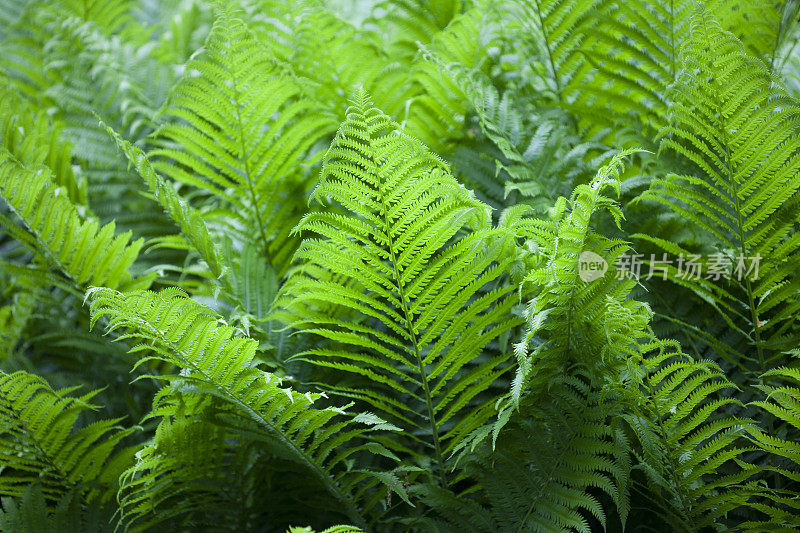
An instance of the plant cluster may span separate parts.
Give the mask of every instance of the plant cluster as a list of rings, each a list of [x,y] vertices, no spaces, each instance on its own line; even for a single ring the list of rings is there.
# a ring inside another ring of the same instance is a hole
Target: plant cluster
[[[800,1],[731,0],[0,0],[0,530],[10,532],[203,531],[327,533],[388,532],[780,532],[800,529],[800,52]]]

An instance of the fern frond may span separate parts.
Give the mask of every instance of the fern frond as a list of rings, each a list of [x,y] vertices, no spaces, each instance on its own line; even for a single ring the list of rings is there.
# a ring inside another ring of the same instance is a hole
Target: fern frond
[[[461,497],[435,490],[428,495],[430,503],[456,529],[467,528],[471,531],[504,532],[591,531],[589,516],[605,529],[609,526],[609,517],[596,493],[602,493],[613,501],[623,527],[629,510],[630,444],[621,426],[610,421],[620,414],[615,404],[604,400],[599,390],[578,373],[574,376],[556,378],[542,401],[526,409],[525,416],[516,418],[492,444],[484,443],[469,464],[464,465],[465,471],[479,480],[482,491],[481,498]]]
[[[363,533],[362,529],[351,526],[343,525],[336,525],[338,526],[333,526],[322,531],[319,533]],[[313,529],[309,527],[290,527],[287,533],[315,533]]]
[[[757,400],[751,403],[770,413],[778,423],[782,424],[782,428],[775,428],[769,432],[759,432],[753,436],[763,448],[771,453],[788,460],[793,470],[785,468],[779,471],[793,481],[800,481],[800,474],[797,470],[800,465],[800,446],[797,442],[797,436],[800,430],[800,374],[796,367],[780,367],[764,373],[761,377],[764,382],[756,387],[764,393],[764,400]]]
[[[12,354],[22,337],[25,326],[33,314],[42,289],[38,284],[41,280],[34,275],[24,275],[28,272],[18,273],[14,276],[6,275],[4,265],[0,264],[0,282],[5,287],[0,294],[0,333],[0,360],[7,358]]]
[[[550,104],[567,105],[573,101],[581,81],[588,73],[589,66],[580,53],[581,44],[588,31],[595,22],[593,14],[601,0],[514,0],[500,3],[512,17],[501,15],[500,22],[505,31],[510,31],[519,47],[518,52],[524,66],[518,70],[528,73],[531,79],[524,82],[532,84],[535,91],[540,93],[544,101]]]
[[[227,408],[224,414],[227,424],[237,428],[253,427],[247,431],[272,444],[284,458],[298,464],[319,481],[354,522],[363,524],[363,519],[354,504],[352,483],[356,482],[343,467],[348,457],[360,447],[339,448],[359,438],[366,431],[352,425],[362,424],[379,429],[393,429],[375,416],[348,417],[343,409],[331,407],[316,408],[311,405],[320,398],[320,394],[301,394],[288,387],[282,388],[279,377],[261,371],[251,365],[258,345],[255,341],[239,335],[233,328],[220,324],[218,317],[208,308],[188,300],[178,290],[166,290],[159,293],[140,291],[123,294],[107,289],[91,289],[90,293],[93,324],[102,317],[107,317],[110,330],[124,329],[129,332],[122,338],[134,338],[146,342],[133,350],[137,352],[150,352],[140,362],[156,359],[171,363],[183,369],[180,375],[168,375],[161,377],[176,386],[183,383],[190,388],[186,390],[222,400]],[[144,511],[136,506],[140,498],[146,498],[149,490],[159,490],[152,483],[127,481],[136,488],[128,499],[133,508],[125,510],[136,521]],[[156,479],[158,468],[154,473],[144,474],[148,480]]]
[[[448,26],[463,10],[466,3],[462,0],[401,0],[399,1],[380,1],[373,7],[373,11],[379,10],[386,13],[376,21],[386,26],[384,30],[388,35],[391,43],[390,54],[393,58],[397,58],[401,61],[408,62],[417,54],[418,44],[429,44],[433,38]],[[468,47],[472,43],[462,43]]]
[[[71,162],[72,146],[63,140],[63,126],[56,123],[42,111],[36,112],[31,104],[9,90],[0,90],[0,141],[4,147],[20,161],[27,165],[37,166],[44,165],[52,169],[55,184],[62,188],[72,202],[84,209],[88,209],[87,181],[75,175]]]
[[[772,73],[778,74],[782,66],[784,48],[796,35],[800,5],[796,0],[766,0],[762,2],[742,2],[732,3],[721,0],[712,0],[706,4],[706,8],[717,18],[724,29],[734,34],[742,43],[749,54],[762,60]]]
[[[298,268],[283,287],[281,304],[289,311],[285,318],[294,326],[337,344],[308,350],[298,356],[317,365],[363,378],[363,387],[344,388],[413,432],[424,431],[424,440],[434,452],[440,475],[444,479],[444,456],[459,436],[484,422],[464,414],[462,408],[481,395],[504,370],[505,356],[486,358],[480,355],[487,344],[521,322],[510,313],[514,302],[513,286],[500,284],[505,267],[513,260],[502,251],[514,246],[514,234],[503,228],[491,229],[486,206],[476,200],[451,177],[445,164],[416,140],[401,133],[397,125],[373,106],[363,89],[357,90],[345,120],[325,158],[321,181],[312,198],[335,202],[348,213],[343,216],[332,210],[306,215],[296,230],[317,233],[321,238],[306,238],[297,253]],[[333,308],[344,310],[346,314],[333,315]]]
[[[402,122],[406,132],[418,138],[437,153],[446,153],[464,134],[464,122],[469,110],[467,95],[457,79],[449,75],[443,65],[457,64],[463,69],[480,71],[486,69],[486,50],[490,43],[489,37],[481,31],[482,13],[475,8],[453,18],[447,27],[435,34],[430,42],[419,50],[423,56],[414,62],[410,78],[410,87],[403,98],[407,103]]]
[[[118,425],[121,419],[101,420],[79,429],[75,427],[80,414],[94,408],[89,402],[97,391],[77,397],[67,395],[75,388],[56,392],[41,377],[20,371],[12,374],[0,373],[0,457],[4,466],[0,479],[0,494],[10,496],[22,496],[27,486],[33,483],[41,483],[45,498],[56,499],[75,489],[87,500],[107,501],[116,490],[118,476],[132,459],[132,451],[128,449],[115,450],[123,439],[133,433],[135,429],[123,429]]]
[[[16,531],[28,533],[51,533],[55,531],[67,533],[113,533],[115,528],[111,521],[111,512],[95,504],[86,505],[75,492],[70,492],[61,497],[52,509],[48,507],[41,485],[35,483],[28,486],[19,498],[3,497],[0,512],[0,529],[11,532]]]
[[[762,469],[747,462],[747,455],[756,450],[747,437],[754,431],[754,421],[730,415],[740,403],[729,395],[738,388],[727,379],[719,367],[708,361],[695,361],[681,353],[675,343],[660,342],[642,346],[643,352],[653,351],[642,360],[639,372],[633,372],[631,382],[621,385],[620,389],[632,411],[624,416],[641,446],[640,462],[649,482],[654,501],[659,507],[659,515],[673,528],[680,531],[696,531],[730,519],[748,507],[772,514],[769,506],[760,506],[757,500],[764,495],[756,477]]]
[[[205,52],[190,61],[183,79],[173,90],[164,115],[172,120],[161,127],[158,134],[162,147],[151,152],[155,168],[176,181],[196,187],[221,200],[230,217],[241,220],[245,227],[254,228],[255,239],[265,259],[281,271],[294,246],[282,229],[292,225],[277,222],[298,218],[303,209],[297,200],[305,194],[304,166],[313,164],[312,146],[335,129],[335,121],[305,95],[301,85],[278,66],[230,6],[221,6],[219,15],[205,45]]]
[[[582,44],[582,51],[597,71],[590,82],[578,93],[575,105],[582,116],[589,115],[599,124],[611,124],[615,118],[633,115],[647,127],[656,132],[665,124],[668,105],[667,88],[676,79],[680,66],[679,50],[696,3],[690,0],[663,2],[659,0],[638,0],[631,2],[604,2],[597,16],[597,21]]]
[[[144,152],[127,141],[111,128],[105,127],[114,140],[119,148],[125,155],[130,163],[146,183],[155,200],[164,210],[169,217],[176,223],[191,245],[205,262],[214,278],[221,278],[224,272],[224,266],[202,216],[185,201],[177,193],[162,177],[158,175]]]
[[[619,279],[611,266],[627,248],[624,242],[605,238],[595,233],[590,226],[591,218],[605,211],[611,214],[618,226],[623,214],[616,201],[605,195],[610,191],[619,194],[619,175],[623,168],[623,158],[635,151],[630,150],[615,155],[608,164],[601,168],[593,181],[576,187],[569,202],[563,197],[557,201],[551,213],[551,220],[529,220],[524,223],[524,230],[540,252],[541,262],[527,274],[523,282],[531,284],[536,295],[524,312],[529,326],[521,341],[515,345],[518,366],[509,397],[511,406],[517,406],[526,388],[535,385],[528,381],[534,374],[537,382],[536,389],[543,386],[568,363],[593,364],[609,341],[602,331],[607,298],[619,302],[628,295],[634,283],[631,279]],[[588,262],[597,263],[595,271],[583,270]],[[584,278],[587,272],[593,275],[593,279]],[[535,340],[535,347],[531,353],[531,343]]]
[[[715,288],[704,287],[705,281],[689,282],[695,292],[708,301],[714,302],[729,323],[737,324],[755,348],[761,369],[769,367],[771,351],[796,346],[792,327],[800,302],[797,296],[800,281],[795,271],[800,238],[794,229],[800,182],[797,157],[800,140],[793,125],[800,109],[782,86],[776,84],[764,64],[748,56],[737,39],[722,30],[718,22],[706,11],[700,11],[691,22],[691,35],[684,45],[682,70],[673,90],[669,125],[662,133],[662,149],[674,150],[693,164],[697,170],[693,175],[673,175],[654,181],[652,188],[642,198],[658,200],[702,229],[724,253],[741,261],[756,257],[760,262],[758,274],[743,275]],[[726,278],[733,278],[733,259]]]
[[[77,286],[104,285],[114,288],[129,288],[149,286],[153,276],[134,278],[130,270],[144,242],[140,239],[129,244],[131,232],[115,236],[115,226],[113,222],[102,227],[95,221],[82,221],[76,208],[52,181],[52,171],[45,166],[31,167],[23,165],[6,149],[0,147],[0,195],[34,235],[38,252],[42,253],[49,263],[71,279]]]

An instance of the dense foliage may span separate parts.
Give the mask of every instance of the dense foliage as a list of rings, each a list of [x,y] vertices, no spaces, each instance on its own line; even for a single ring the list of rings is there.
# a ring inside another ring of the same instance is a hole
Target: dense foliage
[[[800,527],[800,2],[753,0],[0,0],[0,530],[9,532],[158,531],[290,531],[550,532],[554,531],[777,532]]]

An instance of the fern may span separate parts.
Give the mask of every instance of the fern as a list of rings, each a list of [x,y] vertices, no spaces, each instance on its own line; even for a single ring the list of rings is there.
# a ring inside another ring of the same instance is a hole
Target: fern
[[[142,239],[129,244],[131,233],[114,236],[114,223],[100,227],[96,221],[82,221],[75,206],[60,191],[51,178],[52,172],[48,167],[23,165],[6,149],[0,149],[0,195],[23,222],[35,239],[36,250],[44,255],[48,262],[59,270],[77,285],[106,285],[110,287],[125,287],[148,286],[153,277],[134,278],[129,271],[143,244]]]
[[[342,387],[339,392],[365,401],[413,432],[424,431],[424,441],[434,452],[442,484],[446,486],[444,456],[463,431],[483,422],[460,410],[485,391],[504,370],[505,355],[472,362],[488,343],[519,323],[511,314],[513,286],[499,286],[481,294],[479,289],[500,282],[503,270],[511,259],[504,257],[504,249],[514,246],[512,232],[489,226],[486,206],[477,201],[452,178],[443,162],[425,150],[423,144],[399,132],[397,125],[373,107],[364,90],[358,90],[353,98],[351,109],[325,159],[321,183],[313,194],[318,201],[333,200],[351,213],[343,215],[328,211],[306,215],[297,230],[317,232],[322,238],[307,238],[296,254],[301,266],[284,286],[282,303],[292,315],[292,325],[336,342],[342,347],[311,349],[298,356],[315,364],[368,378],[366,386]],[[351,319],[333,318],[331,305],[346,310]]]
[[[796,297],[797,283],[794,266],[798,240],[794,230],[798,182],[794,171],[797,139],[790,125],[797,108],[784,89],[776,85],[763,64],[748,58],[736,38],[724,32],[710,14],[701,11],[692,21],[691,32],[683,53],[686,64],[674,89],[670,125],[662,132],[662,148],[676,151],[695,165],[696,173],[657,180],[642,198],[658,200],[688,219],[708,234],[719,248],[730,257],[761,257],[759,278],[753,281],[749,275],[727,287],[712,287],[706,282],[683,282],[716,307],[728,323],[741,330],[756,349],[759,367],[764,368],[772,364],[775,350],[788,349],[796,344],[792,323],[798,301]],[[690,253],[681,247],[668,246],[670,252]]]
[[[359,422],[380,429],[394,429],[376,417],[367,415],[348,417],[342,409],[331,407],[317,409],[311,406],[320,396],[312,393],[301,394],[289,388],[280,388],[280,378],[251,367],[256,348],[255,341],[237,335],[235,329],[220,324],[212,311],[185,298],[178,290],[167,290],[157,293],[142,291],[122,294],[106,289],[94,289],[90,291],[93,324],[102,317],[108,317],[110,330],[125,329],[129,331],[123,338],[131,337],[148,342],[133,349],[137,351],[152,351],[142,361],[154,358],[178,366],[184,370],[178,375],[165,374],[162,378],[176,385],[183,383],[198,393],[222,400],[226,405],[223,415],[227,425],[249,433],[256,433],[259,439],[270,442],[287,459],[298,464],[322,484],[355,523],[365,522],[354,503],[351,492],[363,476],[353,476],[342,470],[343,462],[360,448],[356,446],[340,451],[338,447],[358,438],[365,430],[350,426]],[[140,498],[149,498],[162,487],[153,483],[166,466],[162,461],[145,462],[129,472],[130,477],[123,489],[133,492],[122,501],[130,520],[136,520],[150,508],[136,506]],[[154,413],[171,412],[167,388],[158,395]],[[196,475],[196,469],[184,474]],[[345,421],[334,419],[343,416]]]
[[[522,283],[532,283],[536,295],[525,311],[528,326],[524,336],[515,346],[518,367],[511,389],[509,406],[516,406],[526,388],[532,386],[536,390],[546,385],[555,373],[561,372],[566,365],[574,363],[593,364],[596,357],[601,354],[608,341],[603,334],[606,299],[621,300],[630,292],[633,282],[629,279],[617,279],[612,270],[598,271],[599,279],[582,279],[580,263],[590,256],[592,261],[604,261],[606,266],[613,264],[626,248],[625,242],[605,238],[593,232],[590,226],[591,217],[604,211],[611,214],[617,224],[621,223],[622,213],[617,203],[606,195],[609,190],[619,193],[619,179],[623,158],[633,151],[625,151],[614,156],[608,164],[601,168],[592,183],[575,187],[567,212],[567,200],[562,197],[556,203],[548,221],[534,219],[521,221],[521,226],[540,250],[540,263],[528,272]],[[530,349],[533,340],[537,339],[533,353]],[[530,383],[530,377],[535,375],[535,383]]]
[[[598,17],[597,25],[590,31],[582,47],[582,51],[598,72],[591,82],[580,94],[576,106],[580,108],[582,115],[589,114],[595,122],[607,123],[617,117],[631,115],[657,132],[665,123],[668,106],[667,88],[676,79],[680,65],[679,51],[695,2],[683,0],[664,2],[657,0],[641,0],[636,2],[605,2]]]
[[[72,491],[60,498],[52,512],[48,509],[46,500],[43,494],[41,485],[31,483],[20,498],[2,498],[3,508],[0,512],[0,527],[5,531],[23,531],[27,533],[48,533],[53,531],[95,533],[110,533],[114,530],[108,510],[95,505],[88,506],[82,505],[81,499]]]
[[[756,478],[760,468],[747,462],[747,455],[756,449],[746,437],[756,431],[751,420],[728,415],[727,411],[739,402],[722,391],[736,389],[716,365],[707,361],[696,362],[679,352],[676,346],[663,343],[642,346],[642,352],[655,351],[645,359],[639,373],[632,373],[633,381],[619,387],[630,399],[631,413],[624,416],[636,435],[642,450],[639,460],[654,492],[654,501],[660,502],[658,514],[674,529],[680,531],[697,531],[732,518],[749,506],[768,515],[756,525],[741,521],[731,529],[744,531],[785,530],[781,525],[787,518],[776,508],[781,499],[771,496],[766,503],[761,503],[764,494]],[[796,525],[796,517],[788,519]]]
[[[281,271],[285,256],[293,248],[275,221],[297,216],[296,198],[304,193],[304,178],[301,167],[314,161],[308,158],[308,150],[334,126],[332,119],[319,110],[287,72],[283,73],[229,6],[223,6],[206,44],[207,52],[189,62],[183,81],[173,90],[165,116],[186,122],[165,123],[158,132],[163,148],[151,152],[151,157],[168,158],[155,163],[155,168],[175,180],[198,188],[220,199],[230,218],[234,220],[240,217],[243,225],[257,227],[255,240],[265,259]]]
[[[407,60],[415,55],[417,51],[418,43],[425,44],[430,43],[432,39],[450,24],[462,11],[465,3],[461,0],[403,0],[392,2],[377,2],[372,11],[382,10],[386,13],[378,20],[387,27],[385,31],[392,36],[392,57]]]
[[[561,2],[553,0],[521,0],[501,3],[511,17],[504,12],[500,12],[499,23],[513,33],[517,52],[523,63],[519,70],[529,75],[529,79],[523,82],[533,85],[524,89],[532,89],[545,103],[569,106],[573,102],[578,84],[588,73],[588,67],[580,53],[581,44],[594,22],[592,15],[600,0],[570,0]]]
[[[25,372],[17,372],[12,374],[0,373],[0,453],[4,466],[0,479],[0,494],[8,496],[22,496],[28,486],[39,482],[44,496],[49,499],[57,499],[73,490],[87,500],[107,501],[115,490],[118,476],[132,458],[132,449],[115,450],[123,439],[133,433],[135,429],[124,429],[119,426],[120,419],[101,420],[76,430],[76,424],[81,414],[96,407],[88,403],[98,391],[75,397],[67,395],[75,389],[54,391],[43,379]]]
[[[478,452],[464,469],[478,480],[484,492],[480,498],[459,497],[444,491],[433,491],[427,496],[431,504],[454,528],[486,532],[592,531],[590,524],[598,522],[605,530],[610,524],[599,493],[612,498],[624,527],[629,504],[627,495],[630,469],[629,443],[621,425],[608,423],[616,410],[613,403],[604,401],[601,392],[579,375],[554,379],[547,395],[525,410],[525,416],[516,418],[489,447],[487,442],[477,446]]]

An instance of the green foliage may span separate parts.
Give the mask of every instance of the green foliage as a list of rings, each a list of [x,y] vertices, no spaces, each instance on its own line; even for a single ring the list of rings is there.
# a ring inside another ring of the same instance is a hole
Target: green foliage
[[[172,384],[156,395],[153,414],[165,418],[156,434],[153,447],[142,452],[137,463],[122,477],[121,506],[129,522],[155,510],[151,501],[173,497],[178,490],[169,484],[209,478],[204,469],[214,467],[185,445],[190,442],[205,446],[216,441],[222,447],[226,441],[206,434],[214,428],[175,425],[168,419],[184,410],[183,400],[172,395],[175,389],[188,394],[200,394],[221,400],[224,404],[217,415],[223,426],[267,442],[280,457],[297,463],[320,481],[353,520],[363,521],[349,496],[354,481],[344,479],[346,472],[333,473],[349,456],[360,449],[357,445],[344,452],[336,448],[357,438],[365,430],[349,427],[356,422],[380,429],[394,429],[369,413],[350,417],[340,408],[328,407],[320,409],[312,407],[320,394],[299,393],[289,388],[281,388],[280,378],[251,367],[257,342],[239,335],[231,326],[221,325],[210,309],[192,302],[175,290],[167,290],[157,293],[142,291],[123,294],[107,289],[92,289],[87,293],[92,301],[92,324],[106,316],[111,331],[123,328],[129,331],[124,337],[148,342],[133,349],[148,352],[137,364],[158,360],[177,366],[182,372],[158,376]],[[158,512],[158,521],[171,519],[170,513],[182,514],[193,505],[190,498],[167,512]],[[152,455],[170,454],[170,451],[190,461],[153,460]],[[208,501],[199,498],[195,510],[201,510]],[[154,483],[163,476],[168,483]],[[345,415],[346,421],[332,420]],[[190,434],[175,435],[179,430]]]
[[[300,356],[316,364],[368,378],[367,386],[336,386],[333,391],[362,399],[412,432],[421,429],[427,434],[424,439],[434,452],[442,482],[446,486],[443,456],[451,447],[450,441],[484,421],[482,412],[447,423],[504,372],[505,357],[492,357],[471,365],[489,343],[520,322],[509,313],[514,302],[513,285],[500,286],[481,293],[481,289],[498,282],[512,259],[513,233],[504,228],[490,228],[486,208],[452,178],[443,162],[426,150],[420,142],[402,134],[396,124],[374,107],[363,89],[354,96],[348,115],[325,158],[321,181],[312,196],[320,201],[336,201],[349,215],[323,211],[306,215],[297,230],[318,233],[323,239],[307,238],[296,254],[302,266],[285,284],[283,299],[294,326],[341,344],[342,348],[311,349]],[[341,320],[350,313],[352,320]]]
[[[119,426],[120,419],[100,420],[75,430],[79,415],[96,407],[89,403],[98,391],[91,392],[79,397],[69,396],[74,389],[55,391],[40,377],[23,372],[0,375],[0,453],[3,463],[3,470],[0,476],[0,491],[3,495],[22,496],[32,483],[41,483],[40,494],[49,499],[57,499],[71,491],[77,491],[75,497],[105,501],[112,495],[122,468],[133,453],[131,449],[117,449],[121,440],[132,433],[135,429],[124,429]]]
[[[83,220],[77,209],[52,179],[53,171],[46,166],[23,162],[5,148],[0,153],[0,190],[11,211],[16,214],[24,225],[22,231],[6,217],[0,219],[9,230],[15,233],[27,230],[23,243],[42,256],[44,260],[79,286],[104,285],[114,288],[123,287],[147,286],[151,282],[149,278],[134,279],[129,270],[139,254],[143,243],[141,239],[130,243],[131,232],[115,236],[115,226],[112,222],[101,227],[96,220]]]
[[[3,510],[0,510],[0,527],[5,531],[23,531],[27,533],[47,533],[55,531],[80,531],[88,533],[110,533],[114,530],[108,508],[104,509],[95,505],[87,507],[83,505],[80,498],[75,496],[75,492],[69,492],[59,499],[54,509],[49,510],[40,485],[34,483],[29,485],[19,499],[7,498],[2,499]]]
[[[800,93],[800,2],[727,0],[54,0],[0,0],[0,530],[16,532],[84,531],[377,532],[788,532],[800,529],[800,373],[797,98]],[[703,270],[699,276],[687,271],[689,259]]]
[[[164,147],[151,152],[159,160],[153,166],[171,178],[221,198],[230,226],[258,227],[254,240],[270,264],[280,267],[293,248],[286,235],[288,224],[277,224],[277,220],[292,219],[303,204],[297,201],[304,196],[305,166],[313,162],[308,150],[336,124],[304,92],[302,86],[278,65],[273,64],[267,51],[248,30],[241,20],[226,7],[221,12],[205,44],[205,53],[193,58],[186,66],[184,77],[172,91],[164,116],[182,121],[165,123],[156,133]]]
[[[683,51],[684,68],[673,88],[670,123],[661,133],[662,149],[675,150],[694,164],[693,172],[655,181],[643,198],[659,200],[685,217],[708,234],[717,250],[727,257],[731,273],[737,268],[741,258],[759,258],[759,280],[752,281],[752,274],[737,277],[730,287],[720,287],[706,282],[680,281],[712,303],[726,321],[747,336],[756,348],[759,368],[764,369],[782,352],[797,346],[797,335],[792,323],[798,305],[796,268],[798,241],[792,230],[796,222],[798,180],[796,174],[798,138],[792,125],[798,108],[784,88],[776,84],[763,64],[747,56],[739,43],[732,35],[725,33],[709,13],[703,12],[692,20],[690,34]],[[681,244],[655,240],[668,251],[690,254]]]

